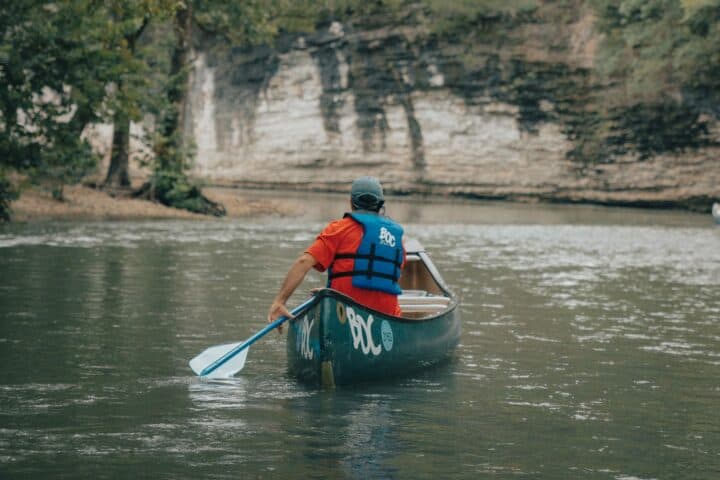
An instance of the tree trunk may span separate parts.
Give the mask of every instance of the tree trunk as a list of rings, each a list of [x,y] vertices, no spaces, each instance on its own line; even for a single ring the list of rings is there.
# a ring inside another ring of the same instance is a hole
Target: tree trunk
[[[125,188],[131,185],[129,174],[130,136],[130,124],[131,120],[125,111],[120,110],[114,114],[114,125],[113,138],[110,163],[104,186]],[[128,50],[133,57],[135,56],[136,45],[137,41],[144,31],[149,22],[149,16],[146,16],[138,29],[132,33],[125,36]],[[122,92],[123,84],[118,82],[118,93]]]
[[[168,104],[160,125],[160,138],[154,147],[156,160],[154,176],[138,190],[135,195],[156,200],[166,205],[201,213],[222,216],[227,212],[223,206],[205,197],[198,186],[187,177],[186,172],[190,165],[190,153],[184,138],[185,112],[189,90],[188,77],[192,29],[192,18],[191,1],[179,6],[175,14],[174,23],[175,44],[172,56],[169,84],[166,91]]]
[[[130,186],[129,169],[130,122],[129,117],[123,112],[119,112],[115,115],[112,147],[110,164],[104,185],[105,187],[124,188]]]
[[[185,118],[185,110],[188,93],[188,73],[192,28],[192,16],[191,3],[187,2],[176,11],[174,22],[175,45],[172,56],[170,76],[171,84],[167,91],[169,106],[163,125],[163,135],[167,144],[160,154],[159,163],[160,169],[166,171],[183,172],[187,165],[186,159],[187,151],[183,137],[183,130]]]

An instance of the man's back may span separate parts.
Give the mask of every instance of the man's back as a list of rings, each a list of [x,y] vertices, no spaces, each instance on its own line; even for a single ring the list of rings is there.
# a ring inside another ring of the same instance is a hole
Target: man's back
[[[320,233],[315,241],[306,251],[316,259],[315,269],[322,272],[330,268],[333,274],[353,271],[354,260],[350,258],[334,258],[339,254],[351,254],[357,251],[361,243],[363,235],[363,226],[348,216],[340,220],[333,221]],[[378,311],[391,315],[400,316],[401,311],[398,305],[397,296],[386,292],[355,287],[352,283],[352,276],[341,276],[331,280],[330,288],[337,290],[349,296],[359,303]]]
[[[267,319],[270,324],[282,315],[293,316],[285,304],[297,287],[301,284],[309,270],[313,267],[320,271],[330,270],[330,287],[348,295],[356,301],[370,308],[389,315],[401,316],[401,311],[398,304],[397,295],[401,292],[398,282],[405,255],[402,245],[403,230],[401,226],[384,216],[384,193],[379,180],[374,177],[363,176],[355,179],[352,183],[350,191],[350,205],[353,215],[330,223],[307,250],[300,255],[290,268],[269,309]],[[282,325],[277,329],[282,332]]]

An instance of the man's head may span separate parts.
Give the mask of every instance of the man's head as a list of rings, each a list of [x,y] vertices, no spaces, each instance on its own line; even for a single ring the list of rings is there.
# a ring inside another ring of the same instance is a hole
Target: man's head
[[[353,210],[359,210],[380,211],[384,203],[383,189],[378,179],[374,177],[364,176],[358,178],[353,181],[351,189],[351,203]]]

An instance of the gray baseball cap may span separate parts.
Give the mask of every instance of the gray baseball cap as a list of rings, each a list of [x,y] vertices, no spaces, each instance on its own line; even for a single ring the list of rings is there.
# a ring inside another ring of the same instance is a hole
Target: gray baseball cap
[[[384,202],[384,196],[382,186],[377,178],[369,176],[364,176],[356,179],[352,182],[351,191],[351,198],[353,205],[359,208],[374,210],[380,208]]]

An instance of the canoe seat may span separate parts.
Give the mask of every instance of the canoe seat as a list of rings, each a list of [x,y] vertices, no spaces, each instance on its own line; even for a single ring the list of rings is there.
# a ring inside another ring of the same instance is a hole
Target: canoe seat
[[[420,318],[434,315],[446,309],[450,301],[448,297],[436,295],[429,295],[426,291],[416,290],[404,290],[402,294],[398,297],[399,304],[404,316],[415,318]]]
[[[410,289],[403,289],[400,298],[411,297],[424,297],[428,295],[428,292],[424,290]]]
[[[398,296],[398,300],[401,305],[426,305],[437,304],[447,306],[450,301],[449,297],[437,295],[430,295],[425,292],[420,293],[422,294],[408,293],[405,291],[400,295]]]

